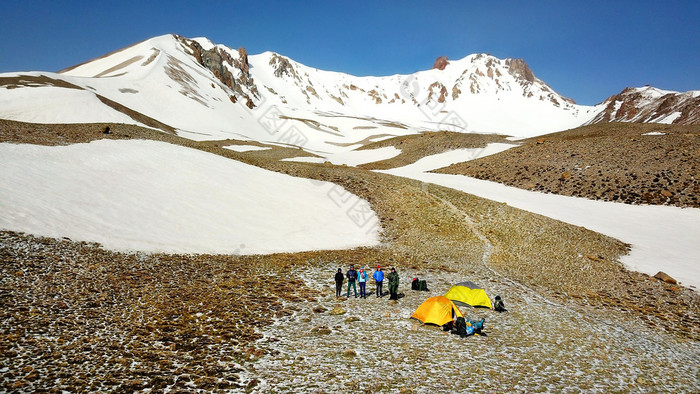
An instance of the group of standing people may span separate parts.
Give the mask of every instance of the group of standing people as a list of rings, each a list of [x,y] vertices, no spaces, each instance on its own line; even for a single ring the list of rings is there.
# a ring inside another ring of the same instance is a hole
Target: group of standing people
[[[366,285],[369,280],[369,276],[362,266],[359,271],[355,270],[354,265],[351,265],[349,270],[343,275],[341,268],[339,268],[335,276],[336,290],[336,296],[341,298],[342,294],[343,281],[347,278],[347,288],[346,297],[350,298],[350,288],[353,288],[355,298],[358,298],[356,283],[359,283],[360,291],[359,297],[366,298]],[[389,283],[390,299],[398,300],[398,294],[399,276],[395,269],[391,267],[391,271],[386,277]],[[376,290],[376,298],[383,297],[383,284],[385,279],[385,275],[380,266],[378,266],[372,276],[375,282]]]

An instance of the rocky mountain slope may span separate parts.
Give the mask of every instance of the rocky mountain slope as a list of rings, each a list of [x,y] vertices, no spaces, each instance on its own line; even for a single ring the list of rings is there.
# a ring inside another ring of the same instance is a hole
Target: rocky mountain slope
[[[458,174],[494,181],[529,190],[607,201],[700,208],[700,183],[697,176],[700,165],[700,127],[696,125],[687,126],[671,125],[615,123],[605,123],[592,125],[524,140],[519,146],[491,156],[472,161],[452,165],[435,172]]]
[[[683,125],[700,124],[700,91],[690,91],[682,93],[662,90],[648,86],[641,88],[628,88],[604,101],[601,105],[605,108],[588,123],[617,122],[656,123],[663,123]]]

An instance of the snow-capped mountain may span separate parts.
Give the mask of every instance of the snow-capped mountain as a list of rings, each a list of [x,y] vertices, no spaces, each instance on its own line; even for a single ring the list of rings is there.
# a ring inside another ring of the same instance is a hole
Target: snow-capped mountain
[[[663,90],[648,86],[640,88],[628,88],[604,101],[601,105],[605,108],[592,119],[590,123],[610,122],[614,121],[629,122],[688,124],[697,124],[700,120],[700,91],[690,91],[682,93]]]
[[[450,130],[463,132],[496,133],[525,137],[576,127],[585,123],[609,120],[602,115],[611,104],[583,107],[562,96],[536,77],[523,60],[498,58],[484,54],[474,54],[459,60],[438,59],[434,68],[412,74],[377,77],[358,77],[343,73],[318,70],[272,52],[249,56],[243,47],[237,50],[213,43],[205,38],[187,39],[176,34],[153,38],[57,73],[40,72],[0,74],[0,118],[42,123],[105,122],[137,123],[198,140],[243,139],[296,146],[318,153],[330,152],[352,143],[429,130]]]

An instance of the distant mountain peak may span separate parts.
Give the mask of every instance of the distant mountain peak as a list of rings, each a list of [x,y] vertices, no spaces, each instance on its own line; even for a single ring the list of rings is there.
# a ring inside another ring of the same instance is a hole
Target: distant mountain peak
[[[603,102],[604,109],[595,116],[589,123],[618,122],[653,123],[694,124],[700,123],[700,91],[677,92],[664,90],[646,85],[638,88],[627,87],[618,94],[612,96]]]

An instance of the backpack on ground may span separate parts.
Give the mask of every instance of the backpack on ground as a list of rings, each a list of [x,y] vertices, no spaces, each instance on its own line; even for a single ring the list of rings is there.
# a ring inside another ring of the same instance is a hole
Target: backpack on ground
[[[419,283],[419,291],[428,291],[427,282],[426,280],[420,280]]]
[[[462,336],[460,337],[465,337],[469,335],[468,330],[467,324],[464,318],[465,317],[459,317],[456,319],[455,326],[455,330],[451,333],[458,335]],[[475,332],[474,331],[473,329],[470,325],[469,328],[471,328],[471,333]]]
[[[426,280],[421,280],[418,278],[413,278],[411,285],[411,289],[417,291],[428,291],[427,282]]]

